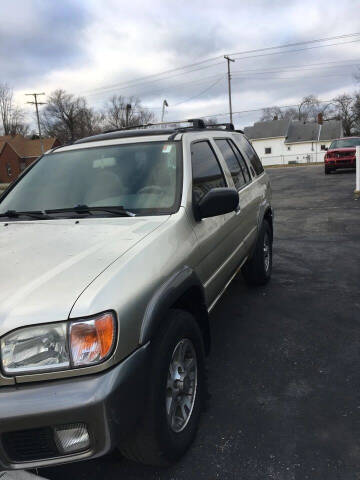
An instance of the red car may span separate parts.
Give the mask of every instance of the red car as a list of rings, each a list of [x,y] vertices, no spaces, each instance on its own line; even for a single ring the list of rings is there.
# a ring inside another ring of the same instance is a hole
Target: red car
[[[348,168],[356,168],[356,158],[355,154],[356,150],[356,146],[360,146],[360,137],[347,137],[332,141],[332,142],[324,158],[325,164],[325,174],[328,174],[337,169]]]

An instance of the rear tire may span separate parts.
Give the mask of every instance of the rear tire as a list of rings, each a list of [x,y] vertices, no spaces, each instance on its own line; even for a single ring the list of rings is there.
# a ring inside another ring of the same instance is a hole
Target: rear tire
[[[325,174],[330,174],[332,170],[329,168],[325,167]]]
[[[265,285],[271,279],[272,265],[272,233],[271,228],[267,220],[264,220],[260,229],[257,241],[253,255],[245,264],[242,268],[242,272],[245,279],[248,284],[257,286],[260,285]]]
[[[142,421],[132,438],[127,440],[120,448],[123,455],[130,459],[144,464],[156,466],[167,466],[179,459],[187,451],[194,439],[198,426],[203,404],[206,398],[205,373],[205,358],[202,334],[194,317],[188,312],[174,309],[170,311],[161,329],[152,343],[152,361],[149,379],[150,383],[148,397]]]

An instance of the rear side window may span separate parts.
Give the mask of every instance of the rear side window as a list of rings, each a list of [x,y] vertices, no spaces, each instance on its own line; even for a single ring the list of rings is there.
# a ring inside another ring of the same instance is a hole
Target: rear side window
[[[232,148],[229,143],[226,139],[218,139],[220,140],[215,140],[215,142],[219,148],[232,176],[234,183],[236,189],[239,190],[246,182],[239,162]]]
[[[230,145],[231,145],[238,160],[242,169],[243,173],[246,183],[248,183],[251,179],[250,173],[248,167],[244,158],[239,149],[232,140],[229,140]]]
[[[252,166],[256,174],[257,175],[261,175],[259,174],[263,173],[264,169],[260,160],[254,149],[250,143],[245,137],[241,135],[240,138],[241,145],[249,159]]]
[[[213,188],[222,187],[226,187],[224,176],[217,159],[208,141],[202,141],[191,144],[193,182],[193,191],[194,199],[197,203],[207,192]]]

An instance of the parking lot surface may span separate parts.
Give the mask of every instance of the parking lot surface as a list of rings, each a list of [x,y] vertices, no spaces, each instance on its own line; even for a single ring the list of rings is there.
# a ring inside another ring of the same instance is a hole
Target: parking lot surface
[[[191,450],[178,464],[166,471],[137,465],[114,455],[98,460],[38,471],[41,475],[51,480],[76,479],[122,479],[177,480],[189,479],[296,480],[360,480],[360,202],[353,199],[355,175],[352,171],[324,176],[323,167],[311,166],[293,168],[276,168],[267,170],[272,181],[275,211],[275,235],[273,276],[269,285],[256,289],[247,288],[241,277],[235,279],[212,313],[213,347],[209,362],[209,380],[211,396],[208,411],[204,413],[199,433]]]

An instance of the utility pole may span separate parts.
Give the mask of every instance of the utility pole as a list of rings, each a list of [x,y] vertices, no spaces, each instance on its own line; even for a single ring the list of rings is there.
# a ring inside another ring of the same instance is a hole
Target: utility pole
[[[228,73],[228,88],[229,104],[230,122],[231,123],[233,123],[232,113],[232,109],[231,90],[231,79],[230,66],[230,62],[235,62],[235,60],[226,55],[224,55],[224,57],[227,61]]]
[[[164,99],[162,107],[162,111],[161,122],[163,122],[165,113],[165,107],[168,107],[168,103],[167,103],[166,99]]]
[[[41,131],[39,116],[38,105],[43,105],[47,103],[43,102],[38,102],[37,97],[41,95],[45,95],[45,93],[31,93],[27,94],[24,95],[28,96],[33,96],[35,101],[26,103],[35,105],[37,118],[38,128],[39,137],[41,148],[42,153],[44,153],[44,149],[43,142],[42,138]]]
[[[126,107],[126,127],[128,127],[129,123],[129,117],[130,111],[132,107],[131,104],[127,104]]]

